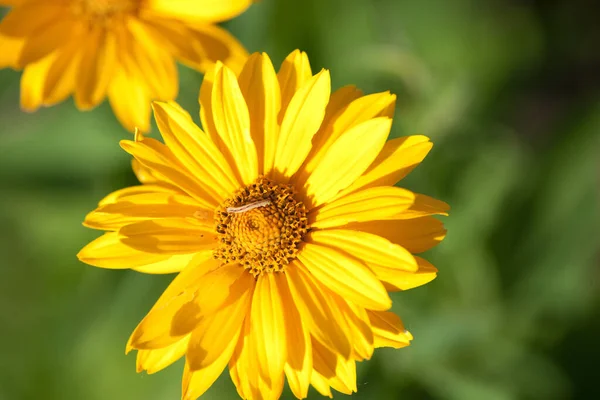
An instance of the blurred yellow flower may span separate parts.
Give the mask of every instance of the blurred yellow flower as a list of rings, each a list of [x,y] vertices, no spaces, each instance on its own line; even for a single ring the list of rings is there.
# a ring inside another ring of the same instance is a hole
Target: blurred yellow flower
[[[277,74],[267,54],[252,54],[238,76],[220,62],[206,76],[200,92],[202,131],[177,103],[154,102],[154,114],[165,143],[136,134],[136,141],[121,141],[121,146],[134,157],[133,168],[142,185],[119,190],[107,196],[84,220],[87,227],[108,231],[81,250],[79,259],[97,267],[120,269],[128,268],[147,273],[179,273],[133,333],[126,349],[137,349],[138,371],[157,372],[183,356],[187,357],[183,377],[183,399],[195,399],[204,393],[227,366],[241,398],[279,398],[286,377],[295,396],[304,399],[311,384],[324,396],[331,396],[331,388],[347,394],[357,391],[355,362],[370,358],[375,347],[406,347],[412,338],[396,315],[388,311],[393,304],[387,292],[410,289],[433,280],[437,270],[424,259],[414,255],[437,245],[446,235],[442,223],[432,215],[448,215],[446,203],[393,186],[423,160],[433,144],[423,135],[388,140],[396,99],[389,91],[365,96],[353,86],[343,87],[330,95],[330,76],[327,69],[313,75],[306,54],[296,51],[287,57]]]
[[[0,23],[0,68],[10,67],[24,70],[21,82],[21,105],[24,110],[33,111],[40,107],[57,104],[73,93],[76,106],[81,110],[88,110],[100,104],[107,95],[116,116],[126,129],[133,131],[136,127],[145,132],[149,130],[151,99],[170,101],[176,97],[179,88],[175,58],[202,71],[219,60],[235,69],[241,67],[247,56],[245,49],[229,33],[213,24],[241,14],[253,0],[51,0],[0,0],[0,6],[14,6]]]

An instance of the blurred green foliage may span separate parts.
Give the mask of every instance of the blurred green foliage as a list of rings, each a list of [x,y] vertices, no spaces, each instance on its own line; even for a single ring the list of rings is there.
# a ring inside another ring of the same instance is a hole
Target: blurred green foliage
[[[357,399],[600,399],[597,361],[600,357],[600,282],[599,257],[600,65],[598,13],[579,2],[466,0],[446,1],[346,0],[262,1],[226,26],[252,51],[268,51],[277,66],[293,48],[307,50],[314,69],[331,68],[334,87],[352,83],[368,92],[390,90],[399,96],[393,136],[426,133],[436,145],[423,164],[402,183],[408,188],[443,199],[452,205],[447,240],[427,255],[441,271],[437,280],[423,287],[395,295],[395,308],[415,337],[412,347],[400,350],[380,349],[370,362],[359,364]],[[156,375],[135,374],[135,355],[124,356],[125,343],[130,333],[171,278],[96,269],[77,262],[75,253],[98,234],[80,226],[85,214],[108,192],[134,183],[127,156],[118,146],[119,139],[130,137],[115,120],[106,104],[89,113],[78,113],[71,102],[27,116],[18,109],[19,72],[2,69],[0,79],[0,399],[179,399],[181,362]],[[198,111],[197,94],[202,76],[182,66],[180,102],[195,115]],[[235,399],[236,393],[226,373],[206,395],[208,399]]]

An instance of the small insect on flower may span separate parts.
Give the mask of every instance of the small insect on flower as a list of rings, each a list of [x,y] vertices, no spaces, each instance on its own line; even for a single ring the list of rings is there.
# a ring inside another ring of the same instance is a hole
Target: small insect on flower
[[[137,141],[121,141],[122,148],[134,157],[133,168],[141,184],[109,194],[85,220],[85,225],[106,232],[79,252],[79,259],[94,266],[116,269],[130,268],[145,273],[179,273],[130,337],[126,351],[137,350],[137,371],[157,372],[185,356],[182,399],[195,399],[204,393],[227,367],[239,394],[244,399],[279,398],[286,379],[295,397],[305,398],[311,385],[322,395],[331,396],[331,389],[348,394],[356,391],[356,362],[370,359],[376,347],[406,347],[413,338],[391,309],[390,292],[404,291],[424,284],[436,278],[437,269],[417,254],[436,246],[446,234],[438,215],[448,215],[447,203],[394,186],[425,158],[432,145],[427,137],[418,135],[388,140],[396,98],[388,92],[366,95],[351,85],[331,93],[329,72],[325,69],[313,75],[306,54],[296,50],[286,58],[277,74],[267,54],[253,54],[238,74],[220,63],[204,78],[200,96],[202,131],[186,111],[174,103],[156,102],[152,108],[165,143],[139,136]]]
[[[226,209],[227,213],[234,213],[234,214],[247,212],[253,209],[266,206],[271,204],[271,200],[260,200],[262,201],[257,201],[252,203],[243,205],[238,207],[227,207]]]
[[[176,1],[144,0],[42,0],[15,1],[0,0],[0,5],[14,6],[0,23],[0,68],[24,69],[21,81],[21,105],[24,110],[34,111],[43,106],[55,105],[73,94],[76,106],[81,110],[92,109],[108,98],[116,116],[125,128],[131,131],[138,126],[144,133],[150,129],[150,104],[153,99],[166,101],[175,99],[178,91],[178,75],[175,59],[203,72],[219,60],[236,70],[240,69],[248,55],[242,45],[227,32],[214,24],[237,16],[252,4],[252,0],[180,0]]]

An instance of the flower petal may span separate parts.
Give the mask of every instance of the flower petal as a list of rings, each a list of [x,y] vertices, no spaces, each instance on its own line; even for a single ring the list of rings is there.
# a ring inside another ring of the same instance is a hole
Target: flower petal
[[[342,190],[349,186],[364,172],[377,156],[383,147],[391,129],[392,121],[386,117],[368,120],[347,130],[330,146],[304,184],[305,191],[309,201],[308,207],[312,208],[330,201]]]
[[[123,227],[119,230],[120,240],[126,245],[136,249],[150,253],[169,254],[185,254],[212,249],[216,246],[216,236],[212,227],[190,218],[163,218],[165,219],[146,220],[130,224]]]
[[[0,52],[0,68],[4,68],[9,67],[14,69],[18,68],[18,62],[19,56],[25,44],[26,39],[15,37],[7,36],[0,33],[0,48],[4,50]]]
[[[388,110],[394,107],[395,103],[396,97],[388,92],[377,93],[360,97],[361,93],[355,88],[351,87],[344,90],[340,89],[339,94],[334,93],[330,101],[335,107],[328,106],[328,112],[336,110],[334,115],[327,115],[318,133],[314,137],[312,150],[300,172],[300,182],[304,182],[321,162],[325,154],[329,153],[331,147],[345,132],[358,125],[379,117],[386,117],[391,119],[391,115]]]
[[[121,40],[124,40],[128,50],[127,55],[128,64],[133,71],[143,77],[150,90],[154,99],[165,101],[174,100],[178,92],[178,73],[175,61],[169,51],[163,46],[158,46],[155,38],[150,31],[151,27],[147,24],[135,18],[131,18],[127,20],[126,32],[121,36]]]
[[[336,301],[347,322],[348,330],[352,338],[353,350],[353,358],[359,361],[371,358],[374,350],[374,341],[369,319],[365,309],[350,302],[345,301],[341,298],[337,298]]]
[[[307,397],[310,384],[311,373],[313,368],[312,361],[312,349],[311,340],[308,328],[303,322],[296,306],[289,288],[289,284],[285,283],[280,286],[282,296],[284,312],[287,349],[287,353],[288,357],[284,369],[290,388],[296,397],[301,399]]]
[[[176,103],[170,103],[154,102],[153,107],[156,121],[165,143],[173,153],[176,158],[193,174],[214,188],[218,190],[223,200],[231,195],[240,185],[227,162],[219,150],[210,139],[191,119],[188,114],[182,111]]]
[[[349,339],[346,335],[342,325],[336,322],[340,317],[339,313],[335,313],[337,310],[328,298],[321,287],[315,282],[315,278],[310,274],[302,264],[296,261],[292,261],[288,266],[286,270],[286,275],[292,296],[302,319],[302,322],[306,324],[312,335],[325,345],[338,353],[343,357],[348,358],[351,354],[351,350]]]
[[[354,230],[338,229],[325,229],[310,232],[306,241],[320,245],[337,249],[367,263],[375,263],[393,269],[413,272],[417,270],[417,263],[412,254],[402,247],[382,237],[368,233]]]
[[[440,200],[421,194],[415,193],[415,199],[413,205],[406,210],[395,216],[394,219],[409,219],[432,215],[440,215],[447,216],[450,209],[450,206],[446,203]]]
[[[20,104],[22,109],[29,112],[36,111],[44,102],[44,95],[43,91],[48,73],[51,66],[55,59],[56,54],[52,54],[40,60],[25,67],[20,83]]]
[[[152,254],[132,248],[126,245],[121,241],[122,237],[116,232],[109,232],[92,241],[83,248],[77,255],[78,259],[87,264],[102,268],[117,269],[126,269],[162,262],[170,259],[170,256],[165,254]]]
[[[356,180],[350,187],[340,193],[340,197],[358,190],[378,186],[393,186],[411,172],[425,157],[429,152],[433,145],[426,136],[418,135],[414,135],[390,140],[386,143],[381,152],[361,177]]]
[[[349,395],[357,391],[356,384],[356,379],[355,360],[345,360],[339,357],[317,341],[313,341],[313,348],[314,370],[327,379],[329,385],[339,392]]]
[[[144,12],[151,13],[163,17],[179,19],[188,22],[199,22],[203,21],[212,22],[221,22],[232,18],[242,13],[252,4],[252,0],[205,0],[200,3],[194,0],[149,0],[144,3]]]
[[[189,335],[166,347],[158,349],[142,350],[137,351],[136,366],[137,372],[145,371],[149,374],[153,374],[167,367],[185,355],[190,337]]]
[[[271,171],[275,156],[275,150],[279,129],[277,118],[281,105],[281,94],[276,74],[270,59],[266,54],[254,53],[247,61],[239,77],[240,88],[245,98],[249,111],[251,132],[257,151],[259,174],[264,174],[264,171]]]
[[[249,274],[238,264],[232,263],[214,269],[203,276],[201,290],[196,293],[193,299],[184,305],[174,317],[172,321],[172,332],[178,335],[184,335],[194,330],[199,323],[221,309],[229,306],[232,302],[245,293],[250,285]]]
[[[92,31],[88,35],[88,40],[82,54],[77,79],[75,91],[75,103],[80,110],[87,110],[96,106],[103,100],[106,95],[109,84],[113,78],[113,74],[117,64],[116,41],[116,36],[109,30],[105,30],[101,27],[94,27]]]
[[[281,123],[292,98],[298,90],[306,84],[312,78],[312,73],[307,54],[299,50],[295,50],[286,57],[281,66],[277,75],[281,92],[281,107],[277,122]]]
[[[329,71],[323,70],[310,79],[294,94],[284,115],[277,144],[274,162],[274,169],[277,173],[288,179],[295,174],[306,158],[311,149],[313,136],[319,128],[323,120],[330,95],[331,84]]]
[[[64,45],[66,39],[71,38],[73,34],[78,33],[76,30],[76,23],[70,18],[66,17],[62,17],[60,23],[51,23],[37,34],[28,36],[18,58],[18,65],[23,67],[31,63],[39,60],[54,52]]]
[[[82,41],[79,37],[74,37],[63,47],[59,49],[48,70],[43,89],[43,101],[45,106],[50,106],[59,103],[68,97],[75,89],[75,84],[78,70],[80,63]]]
[[[216,269],[220,266],[219,262],[211,258],[197,264],[191,264],[176,276],[149,312],[134,330],[127,344],[127,351],[134,349],[159,349],[169,346],[185,337],[190,331],[183,333],[173,329],[173,320],[183,306],[193,300],[202,284],[203,278],[206,274]]]
[[[214,123],[220,138],[236,163],[242,182],[247,185],[251,184],[258,176],[258,165],[256,149],[250,133],[250,119],[248,109],[240,88],[235,74],[227,67],[217,63],[212,90],[212,96],[211,100]]]
[[[280,273],[268,273],[259,275],[252,301],[251,314],[252,327],[258,359],[259,372],[268,385],[283,379],[283,371],[287,356],[287,349],[283,302],[281,290],[288,286],[284,275]]]
[[[117,230],[128,224],[145,220],[160,218],[178,218],[193,217],[202,221],[200,217],[206,214],[206,221],[212,220],[212,216],[210,211],[202,208],[194,201],[186,195],[169,192],[152,192],[129,195],[122,197],[116,201],[108,204],[102,205],[87,215],[83,225],[94,229],[109,230]]]
[[[368,264],[369,267],[382,282],[388,291],[393,291],[408,290],[425,284],[436,278],[438,269],[424,259],[415,255],[414,257],[418,265],[418,270],[414,272],[400,271],[399,270],[375,264]]]
[[[133,270],[141,273],[152,274],[168,274],[181,272],[184,269],[191,264],[207,261],[212,257],[212,250],[206,250],[193,254],[187,254],[173,255],[165,260],[130,268]]]
[[[426,216],[418,218],[402,220],[370,221],[350,224],[343,228],[368,232],[388,239],[390,242],[398,244],[412,253],[420,253],[428,250],[440,243],[446,235],[446,231],[441,221],[433,217]]]
[[[375,187],[353,193],[327,204],[320,208],[313,210],[309,213],[309,222],[313,228],[329,228],[344,225],[353,222],[388,219],[406,210],[413,204],[415,196],[412,192],[398,187]]]
[[[218,311],[210,314],[204,314],[191,336],[186,357],[190,371],[201,371],[209,369],[214,363],[220,366],[219,374],[229,361],[233,352],[243,326],[243,321],[247,314],[252,297],[253,289],[255,284],[252,276],[246,272],[239,277],[231,286],[221,286],[221,290],[227,292],[230,288],[228,299]],[[209,387],[212,383],[206,382]],[[199,288],[203,290],[204,284]]]
[[[131,196],[136,196],[144,194],[159,194],[157,195],[172,194],[176,195],[178,194],[182,194],[182,192],[174,190],[168,187],[162,185],[154,184],[149,184],[145,185],[141,185],[128,187],[114,191],[103,198],[97,205],[102,206],[119,202],[121,200]]]
[[[367,310],[372,327],[374,336],[374,343],[376,348],[383,347],[387,347],[400,348],[408,346],[413,338],[411,334],[404,327],[399,317],[392,312],[387,312],[373,311]]]
[[[113,72],[112,78],[108,88],[108,94],[110,103],[115,115],[122,125],[132,133],[137,128],[144,133],[150,131],[150,122],[151,104],[149,92],[139,76],[129,74],[126,70],[121,67],[117,67]]]
[[[10,10],[0,23],[0,34],[11,37],[25,37],[43,34],[44,29],[51,24],[56,24],[56,21],[60,21],[64,10],[63,5],[53,2],[33,2],[29,1]]]
[[[231,33],[217,25],[209,24],[195,24],[188,26],[190,32],[184,39],[190,41],[196,53],[191,57],[184,57],[183,61],[193,67],[201,71],[206,71],[220,61],[237,74],[241,71],[248,57],[248,53],[241,43]]]
[[[211,209],[216,207],[220,203],[221,197],[210,187],[192,175],[176,158],[169,148],[156,140],[149,138],[144,138],[144,140],[138,142],[123,140],[120,143],[122,148],[137,159],[140,163],[149,168],[158,176],[164,180],[178,187],[193,197],[205,208]]]
[[[310,243],[305,243],[298,254],[298,258],[318,281],[323,285],[344,298],[366,308],[380,310],[388,310],[391,306],[391,300],[382,284],[365,265],[357,260],[331,248]]]

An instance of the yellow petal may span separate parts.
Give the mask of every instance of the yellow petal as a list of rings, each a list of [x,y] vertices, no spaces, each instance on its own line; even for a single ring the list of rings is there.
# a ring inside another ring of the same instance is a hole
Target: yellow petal
[[[330,94],[331,85],[329,71],[323,70],[309,80],[294,94],[284,115],[277,144],[274,165],[274,169],[277,174],[289,179],[300,167],[311,149],[313,137],[322,123]]]
[[[130,224],[123,227],[118,231],[121,236],[121,241],[126,245],[145,252],[164,254],[185,254],[212,249],[217,245],[216,238],[213,227],[200,223],[193,219],[175,218],[163,218],[165,219],[146,220]]]
[[[77,78],[75,94],[75,101],[78,108],[82,110],[88,110],[98,105],[104,98],[113,75],[116,65],[116,36],[109,30],[105,30],[100,27],[95,27],[89,34],[82,54],[81,61]]]
[[[352,185],[341,193],[340,196],[357,191],[357,190],[377,186],[393,186],[411,172],[425,157],[431,149],[433,145],[426,136],[417,135],[389,140],[385,145],[381,152],[375,160],[360,178]]]
[[[156,192],[131,195],[121,198],[119,201],[101,206],[87,215],[83,225],[94,229],[109,230],[117,230],[126,225],[136,222],[159,218],[178,218],[193,217],[202,221],[201,217],[204,211],[208,214],[206,220],[207,224],[211,223],[212,217],[210,211],[203,209],[189,197],[185,195],[166,192],[162,193]]]
[[[329,385],[339,392],[349,395],[357,391],[356,384],[356,379],[355,360],[345,360],[339,357],[317,341],[313,341],[313,348],[314,370],[327,380]]]
[[[350,224],[344,228],[368,232],[383,237],[394,243],[398,244],[412,253],[420,253],[426,251],[440,243],[444,239],[446,232],[442,222],[435,218],[426,216],[418,218],[402,220],[370,221]]]
[[[391,312],[386,312],[370,311],[369,309],[368,313],[371,324],[373,330],[375,347],[387,347],[400,348],[408,346],[413,337],[404,327],[399,317],[395,314]]]
[[[415,201],[409,208],[394,217],[396,219],[409,219],[432,215],[440,215],[447,216],[450,206],[446,203],[440,200],[421,194],[415,193]]]
[[[252,0],[204,0],[200,3],[194,0],[149,0],[144,3],[143,11],[163,17],[179,19],[188,22],[197,22],[201,21],[214,22],[221,22],[232,18],[242,13],[252,4]]]
[[[158,194],[159,196],[167,194],[171,194],[176,195],[183,193],[180,191],[176,191],[172,188],[161,185],[155,184],[150,184],[146,185],[141,185],[128,187],[114,191],[102,199],[98,204],[101,206],[118,202],[130,196],[136,196],[144,194]]]
[[[113,269],[126,269],[164,261],[170,258],[168,255],[160,254],[152,254],[134,249],[126,245],[121,241],[122,237],[117,232],[108,232],[86,245],[77,255],[80,261],[97,267]]]
[[[130,268],[138,272],[149,274],[168,274],[180,272],[188,266],[188,265],[209,260],[212,256],[212,250],[207,250],[192,254],[187,254],[173,255],[165,260],[152,263]]]
[[[321,284],[346,299],[366,308],[380,310],[388,310],[391,306],[391,300],[382,284],[364,264],[357,260],[331,248],[310,243],[306,243],[299,253],[298,258]]]
[[[250,274],[246,272],[233,284],[229,286],[221,286],[221,290],[226,291],[232,289],[226,303],[218,311],[208,315],[204,315],[192,333],[187,352],[187,362],[190,370],[199,372],[207,369],[217,362],[220,366],[219,374],[227,364],[233,352],[242,328],[244,319],[247,315],[254,285],[254,280]],[[223,354],[227,355],[223,360]],[[201,288],[203,291],[204,284]]]
[[[236,387],[238,394],[242,399],[259,398],[258,387],[258,383],[259,377],[258,372],[258,368],[253,365],[255,358],[251,358],[251,354],[254,355],[253,346],[254,348],[254,341],[251,341],[251,318],[246,318],[242,330],[241,334],[233,354],[230,360],[229,365],[230,376]]]
[[[359,361],[371,358],[374,350],[374,341],[369,319],[366,310],[362,307],[355,305],[354,303],[348,302],[339,297],[335,299],[340,310],[344,315],[347,322],[349,332],[352,338],[353,350],[353,358]]]
[[[137,128],[144,133],[150,131],[150,120],[151,102],[147,87],[140,81],[140,77],[128,74],[123,68],[116,68],[113,72],[112,78],[108,88],[108,95],[111,106],[115,115],[123,126],[132,133]]]
[[[408,290],[425,284],[436,278],[438,269],[424,259],[414,255],[415,260],[418,265],[418,270],[414,272],[400,271],[399,270],[375,264],[368,264],[370,268],[380,280],[382,280],[388,291]]]
[[[0,68],[4,68],[9,67],[14,68],[18,68],[18,59],[23,47],[25,43],[25,39],[21,38],[7,36],[0,34],[0,47],[2,50],[0,53]]]
[[[308,177],[322,161],[323,157],[330,152],[330,147],[348,130],[358,125],[378,117],[384,117],[391,118],[386,111],[389,107],[394,105],[396,97],[388,92],[378,93],[360,97],[360,91],[354,88],[350,87],[336,96],[332,95],[332,101],[337,102],[336,107],[331,110],[331,112],[336,111],[334,115],[327,115],[319,131],[315,136],[313,142],[313,148],[300,173],[300,182],[305,181]]]
[[[174,59],[168,50],[159,44],[150,31],[151,28],[146,23],[134,18],[127,19],[128,34],[123,34],[121,39],[127,42],[124,44],[128,46],[130,67],[141,76],[143,76],[146,83],[155,99],[165,101],[173,100],[177,96],[178,90],[178,72]]]
[[[238,297],[242,296],[248,289],[253,282],[246,270],[238,264],[233,263],[216,268],[203,276],[201,290],[196,293],[193,299],[182,307],[172,321],[172,332],[182,335],[189,333],[202,321],[221,309],[229,306]]]
[[[299,50],[295,50],[287,56],[283,62],[277,75],[281,92],[281,110],[278,118],[279,124],[282,121],[291,100],[295,93],[311,79],[312,73],[307,54]]]
[[[311,378],[311,384],[322,396],[326,397],[333,398],[328,380],[316,371],[314,369]]]
[[[396,187],[375,187],[353,193],[329,203],[322,207],[314,210],[309,213],[309,222],[313,228],[329,228],[344,225],[353,222],[387,219],[392,217],[408,209],[414,202],[415,195],[410,191]]]
[[[306,194],[309,200],[309,208],[315,207],[330,201],[342,190],[349,186],[364,172],[377,156],[384,145],[391,128],[392,121],[386,117],[382,117],[366,121],[349,129],[340,136],[328,149],[321,158],[319,163],[308,178],[304,186]]]
[[[50,24],[41,32],[37,34],[28,36],[22,49],[19,55],[18,65],[22,67],[39,60],[57,50],[64,45],[65,41],[72,37],[74,34],[79,33],[76,29],[76,25],[74,21],[67,17],[62,17],[60,23],[54,23]]]
[[[287,285],[284,274],[274,272],[261,275],[258,279],[252,302],[251,315],[252,327],[258,359],[259,372],[265,381],[269,384],[283,379],[283,371],[287,356],[287,349],[283,302],[281,291],[286,289]]]
[[[343,328],[344,324],[343,319],[340,324],[333,321],[340,321],[340,316],[336,306],[327,296],[327,293],[323,291],[323,287],[316,282],[314,278],[301,263],[297,261],[292,261],[286,270],[286,275],[294,303],[296,304],[302,320],[306,325],[312,335],[318,339],[319,341],[346,358],[350,357],[351,353],[351,346]]]
[[[10,10],[0,23],[0,34],[12,37],[20,37],[22,38],[42,34],[47,27],[52,24],[56,24],[56,21],[60,21],[64,10],[63,6],[59,3],[42,1],[43,2],[33,1],[29,1]]]
[[[153,374],[167,367],[185,355],[190,337],[189,335],[166,347],[160,349],[142,350],[138,350],[136,361],[136,366],[137,372],[147,371],[148,374]]]
[[[186,113],[182,111],[176,103],[166,103],[156,102],[153,106],[157,123],[166,144],[180,162],[193,174],[217,190],[224,200],[232,194],[240,185],[227,162],[219,150],[205,133],[201,131]]]
[[[177,159],[169,148],[156,140],[150,138],[146,138],[140,142],[128,141],[124,140],[120,142],[122,148],[137,159],[142,164],[153,171],[158,176],[162,179],[178,187],[196,199],[203,207],[208,209],[215,208],[220,204],[221,197],[210,187],[192,175]]]
[[[21,91],[20,98],[21,108],[26,111],[31,112],[36,111],[44,102],[44,96],[43,92],[49,69],[52,65],[55,59],[56,54],[52,54],[38,61],[27,66],[24,71],[20,83]]]
[[[169,346],[185,337],[192,329],[184,333],[173,329],[173,321],[175,317],[181,310],[183,306],[194,299],[202,283],[202,278],[208,273],[216,269],[220,266],[219,262],[211,258],[202,262],[190,265],[177,275],[158,300],[150,311],[138,325],[133,332],[127,344],[127,351],[134,349],[159,349]]]
[[[43,90],[43,102],[45,106],[50,106],[59,103],[68,97],[75,89],[77,71],[79,67],[81,52],[81,42],[79,37],[71,39],[69,43],[59,50],[48,69]]]
[[[214,123],[221,139],[236,164],[243,183],[249,186],[258,176],[258,165],[256,149],[250,133],[250,119],[248,109],[235,75],[228,67],[217,64],[216,68],[211,100]]]
[[[200,105],[200,118],[202,127],[205,133],[207,133],[215,145],[219,148],[226,158],[231,166],[235,165],[235,160],[232,159],[225,145],[219,137],[213,116],[212,95],[216,69],[216,65],[209,69],[208,69],[204,75],[200,89],[198,101]]]
[[[254,53],[248,60],[239,77],[240,88],[247,102],[250,118],[250,125],[253,140],[256,146],[258,160],[259,174],[264,174],[264,171],[270,171],[273,165],[279,128],[277,118],[281,105],[281,94],[276,74],[270,59],[267,54]]]
[[[183,61],[189,65],[201,71],[206,71],[219,61],[221,62],[237,74],[241,71],[248,57],[248,53],[241,43],[231,34],[226,30],[217,25],[209,24],[194,24],[189,26],[189,35],[185,38],[191,42],[195,53],[190,57],[183,57]]]
[[[393,269],[413,272],[417,271],[417,263],[412,254],[402,247],[389,241],[385,238],[368,233],[354,230],[338,229],[325,229],[310,232],[306,241],[320,245],[337,249],[367,263],[375,263]]]
[[[283,314],[285,321],[285,328],[287,351],[287,360],[284,369],[290,388],[296,397],[301,399],[307,397],[310,384],[311,373],[313,368],[312,363],[312,350],[310,334],[307,326],[302,320],[294,301],[287,281],[281,282],[279,287],[283,304]]]

